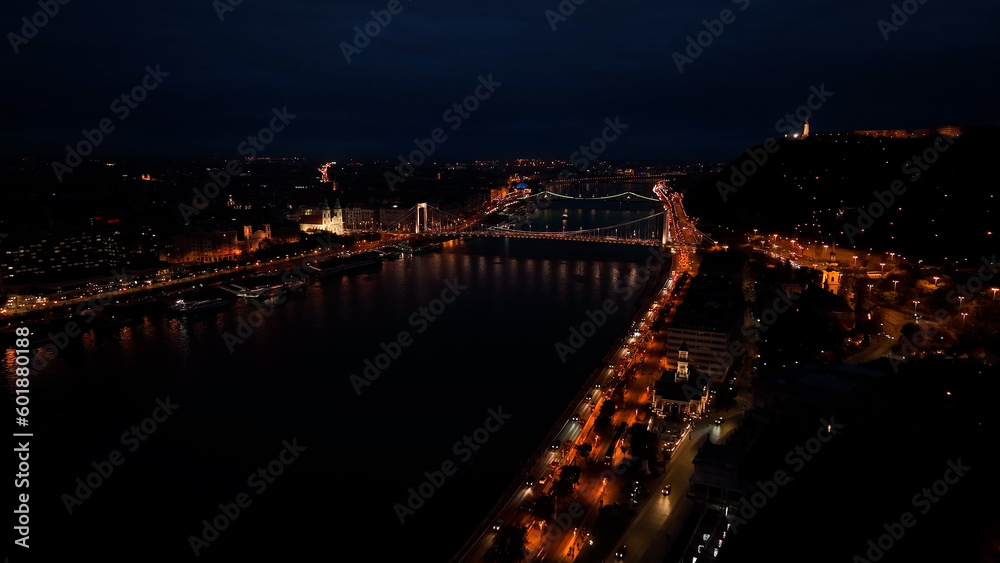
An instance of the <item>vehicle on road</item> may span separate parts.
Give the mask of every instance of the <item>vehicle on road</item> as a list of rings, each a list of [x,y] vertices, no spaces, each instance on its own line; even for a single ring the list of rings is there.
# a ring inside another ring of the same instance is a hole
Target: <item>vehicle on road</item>
[[[627,422],[622,422],[618,427],[612,439],[609,444],[605,454],[605,465],[611,465],[613,461],[616,449],[624,437],[627,427]]]
[[[531,487],[535,484],[535,478],[533,477],[528,477],[525,482],[526,486]]]
[[[559,440],[554,440],[551,445],[550,448],[554,450],[558,450],[560,446],[560,444]]]
[[[715,419],[714,424],[719,425],[723,424],[725,422],[725,418],[723,417],[719,417]]]
[[[661,491],[662,495],[666,496],[670,494],[671,490],[671,485],[669,484],[665,486],[664,486]]]
[[[616,552],[615,556],[617,561],[618,560],[623,560],[627,553],[627,546],[623,545],[616,551]]]
[[[499,519],[494,522],[492,529],[496,531],[500,529],[503,524],[503,519]]]

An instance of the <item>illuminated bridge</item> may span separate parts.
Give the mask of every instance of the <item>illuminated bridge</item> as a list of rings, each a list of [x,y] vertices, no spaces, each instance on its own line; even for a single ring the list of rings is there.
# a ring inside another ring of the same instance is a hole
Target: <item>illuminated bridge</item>
[[[546,190],[531,194],[527,190],[515,191],[472,219],[465,219],[425,203],[416,204],[399,219],[400,230],[391,231],[432,235],[456,235],[460,237],[493,237],[568,240],[654,246],[696,248],[709,238],[696,230],[694,222],[684,211],[681,196],[669,188],[663,180],[654,187],[655,198],[632,192],[624,192],[607,196],[583,197],[569,196]],[[516,218],[520,212],[524,216],[538,208],[546,208],[559,200],[605,201],[610,200],[659,202],[663,207],[663,211],[641,218],[614,225],[574,230],[546,231],[517,229],[510,225],[488,225],[482,222],[486,217],[515,206],[521,208],[513,212]]]
[[[545,185],[557,185],[581,182],[647,182],[651,180],[662,179],[674,176],[683,176],[687,174],[680,172],[665,172],[667,173],[645,174],[624,174],[613,176],[606,176],[560,179],[545,181]]]

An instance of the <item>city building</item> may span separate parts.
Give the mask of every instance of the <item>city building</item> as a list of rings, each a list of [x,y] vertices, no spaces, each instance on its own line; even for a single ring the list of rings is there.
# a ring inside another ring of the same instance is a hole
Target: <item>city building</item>
[[[837,415],[837,420],[855,427],[863,425],[864,421],[875,416],[886,408],[885,402],[891,393],[886,372],[869,367],[821,362],[808,362],[783,371],[774,377],[759,379],[754,382],[753,408],[765,408],[774,414],[774,421],[785,427],[796,427],[806,430],[814,426],[819,418]]]
[[[272,240],[271,224],[264,224],[258,229],[254,229],[252,225],[244,225],[243,230],[243,235],[241,239],[244,252],[255,252],[260,248],[262,243],[266,244],[270,244]]]
[[[744,417],[738,428],[732,433],[724,444],[714,444],[707,440],[699,449],[692,462],[694,468],[689,480],[690,485],[688,496],[696,502],[726,513],[737,507],[745,496],[756,489],[755,480],[759,475],[753,459],[753,449],[771,419],[758,411],[750,411]]]
[[[384,207],[378,209],[378,222],[382,229],[393,230],[400,229],[407,230],[410,225],[402,225],[403,221],[408,213],[409,209],[401,209],[395,206],[390,208]],[[415,226],[415,216],[411,216],[411,218],[407,219],[407,223],[413,223]]]
[[[509,187],[505,187],[495,188],[490,188],[490,196],[491,200],[498,200],[503,198],[507,196],[510,190]]]
[[[211,263],[226,260],[235,260],[273,245],[291,243],[299,240],[301,231],[295,224],[280,222],[276,225],[265,223],[258,226],[246,224],[239,230],[208,227],[194,228],[172,235],[170,245],[160,251],[160,260],[168,263],[181,264]]]
[[[122,233],[115,227],[105,223],[82,229],[62,229],[16,236],[5,240],[2,256],[2,276],[4,281],[11,281],[84,274],[97,270],[108,270],[124,265],[128,258],[126,250],[120,239]]]
[[[301,230],[305,232],[312,232],[323,231],[339,235],[344,234],[344,224],[343,211],[337,198],[333,210],[329,207],[328,203],[325,199],[319,209],[307,208],[298,221]]]
[[[959,126],[949,125],[947,126],[941,126],[924,129],[917,129],[910,131],[903,129],[863,130],[857,130],[852,132],[854,135],[876,137],[899,138],[925,138],[935,136],[940,134],[955,137],[962,135],[962,128]]]
[[[377,213],[374,208],[358,207],[348,207],[343,210],[343,221],[345,230],[369,230],[378,228]]]
[[[712,381],[724,380],[733,363],[733,355],[727,352],[732,344],[739,341],[740,329],[746,321],[748,313],[741,284],[733,277],[698,275],[692,281],[684,302],[678,307],[673,320],[668,328],[666,351],[666,358],[677,357],[682,345],[687,345],[691,366],[709,375]]]
[[[653,412],[660,417],[678,420],[687,417],[698,417],[705,413],[709,397],[709,379],[707,375],[689,365],[689,352],[686,345],[682,343],[678,352],[677,365],[676,369],[667,371],[654,383]]]
[[[822,287],[831,293],[836,294],[839,292],[840,282],[840,273],[838,269],[839,265],[837,261],[835,252],[831,252],[826,268],[822,272]]]
[[[187,264],[219,262],[225,260],[235,260],[243,252],[243,242],[239,240],[238,231],[234,229],[223,230],[206,227],[192,229],[186,232],[173,235],[169,246],[161,250],[160,259],[166,262]]]

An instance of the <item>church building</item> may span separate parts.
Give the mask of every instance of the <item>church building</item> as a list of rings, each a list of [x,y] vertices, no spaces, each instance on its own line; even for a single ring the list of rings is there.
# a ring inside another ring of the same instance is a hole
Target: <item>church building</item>
[[[334,207],[332,211],[325,198],[319,210],[307,209],[299,220],[300,229],[305,232],[314,232],[323,231],[339,235],[344,234],[343,211],[337,198]]]

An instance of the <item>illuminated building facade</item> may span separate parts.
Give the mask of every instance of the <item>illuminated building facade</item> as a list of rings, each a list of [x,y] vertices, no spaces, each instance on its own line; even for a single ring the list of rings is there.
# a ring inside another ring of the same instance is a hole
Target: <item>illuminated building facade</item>
[[[127,254],[119,239],[121,233],[113,228],[100,227],[94,228],[53,232],[40,235],[6,239],[2,256],[3,280],[11,280],[82,274],[95,270],[115,268],[126,263]]]
[[[343,211],[338,200],[335,201],[334,207],[332,211],[325,199],[318,210],[311,209],[307,209],[299,220],[300,229],[305,232],[310,232],[323,231],[339,235],[344,234],[344,224]]]

